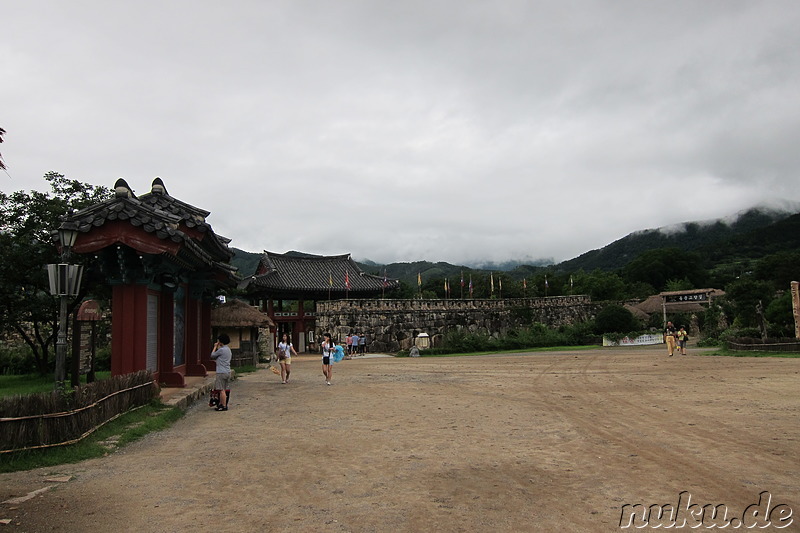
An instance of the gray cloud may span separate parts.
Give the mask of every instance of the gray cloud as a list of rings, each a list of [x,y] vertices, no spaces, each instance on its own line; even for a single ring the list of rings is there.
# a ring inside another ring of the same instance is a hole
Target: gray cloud
[[[72,178],[109,186],[121,175],[141,194],[160,175],[172,195],[211,211],[210,223],[237,247],[252,251],[297,249],[314,253],[343,253],[383,262],[424,259],[454,262],[549,257],[560,261],[600,247],[635,230],[724,215],[774,198],[800,200],[796,184],[800,161],[793,145],[800,134],[798,3],[787,1],[636,2],[632,1],[509,2],[236,1],[223,4],[208,1],[144,2],[129,5],[87,0],[69,3],[35,0],[3,7],[4,30],[0,36],[0,125],[7,130],[2,152],[12,178],[3,180],[3,190],[43,188],[42,174],[55,169]]]

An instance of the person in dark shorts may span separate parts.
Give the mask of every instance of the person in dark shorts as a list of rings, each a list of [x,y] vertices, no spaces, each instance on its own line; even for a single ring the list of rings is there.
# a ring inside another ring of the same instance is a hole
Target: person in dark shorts
[[[323,375],[325,376],[327,385],[331,385],[333,354],[335,350],[335,343],[332,339],[330,333],[324,333],[324,339],[321,345],[322,351],[322,357]]]
[[[677,349],[680,351],[681,355],[686,355],[686,346],[688,339],[688,334],[685,329],[685,326],[680,326],[680,327],[676,335],[677,343]]]

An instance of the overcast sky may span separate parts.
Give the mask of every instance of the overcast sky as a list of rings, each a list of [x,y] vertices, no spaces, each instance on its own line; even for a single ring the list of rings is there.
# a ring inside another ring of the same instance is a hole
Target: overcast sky
[[[461,264],[477,260],[552,259],[558,262],[604,246],[636,230],[729,215],[762,202],[800,201],[800,1],[652,1],[288,0],[218,1],[0,0],[0,126],[7,132],[0,150],[9,172],[0,176],[3,191],[47,189],[42,175],[51,170],[88,183],[110,187],[123,176],[138,195],[148,192],[153,179],[160,175],[172,196],[212,212],[208,219],[217,234],[232,238],[232,246],[253,252],[298,250],[318,254],[351,253],[355,259],[385,262],[428,260]]]

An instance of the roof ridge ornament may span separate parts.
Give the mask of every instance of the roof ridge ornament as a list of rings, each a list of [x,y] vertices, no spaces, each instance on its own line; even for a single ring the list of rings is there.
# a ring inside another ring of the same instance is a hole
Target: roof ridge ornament
[[[115,183],[114,188],[115,193],[115,197],[120,198],[135,198],[135,196],[129,185],[127,183],[123,178],[119,178]]]
[[[163,181],[160,177],[156,177],[152,183],[151,189],[151,193],[156,194],[162,194],[166,196],[170,196],[166,189],[165,185]]]

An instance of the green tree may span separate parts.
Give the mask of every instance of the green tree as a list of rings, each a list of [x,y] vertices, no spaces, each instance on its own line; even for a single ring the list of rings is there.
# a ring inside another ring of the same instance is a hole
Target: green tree
[[[765,316],[768,323],[768,329],[771,337],[794,337],[795,327],[791,291],[786,291],[783,295],[770,302],[765,311]]]
[[[766,256],[756,263],[753,273],[754,279],[763,280],[772,283],[774,290],[788,290],[792,281],[800,280],[800,251],[786,251]]]
[[[744,277],[726,286],[725,300],[730,303],[735,315],[734,321],[741,327],[759,327],[758,313],[757,310],[758,306],[762,306],[766,309],[774,296],[774,291],[770,283],[765,281],[752,279],[751,277]]]
[[[573,275],[573,283],[572,294],[588,294],[595,301],[624,300],[627,294],[625,283],[616,273],[604,271],[600,269],[597,269],[587,274],[581,271]]]
[[[72,210],[76,210],[106,198],[110,193],[107,188],[94,186],[69,179],[55,172],[48,172],[44,177],[51,187],[51,193],[17,191],[10,194],[0,193],[0,326],[4,335],[13,333],[23,340],[31,350],[39,372],[44,375],[48,372],[51,352],[58,332],[58,302],[50,295],[46,264],[59,262],[60,258],[51,233],[60,225],[60,217]]]
[[[683,251],[677,248],[664,248],[644,252],[628,264],[622,271],[623,276],[628,283],[641,282],[650,284],[658,291],[664,291],[669,280],[680,280],[684,279],[696,287],[702,287],[706,280],[707,276],[699,256],[693,253]]]

